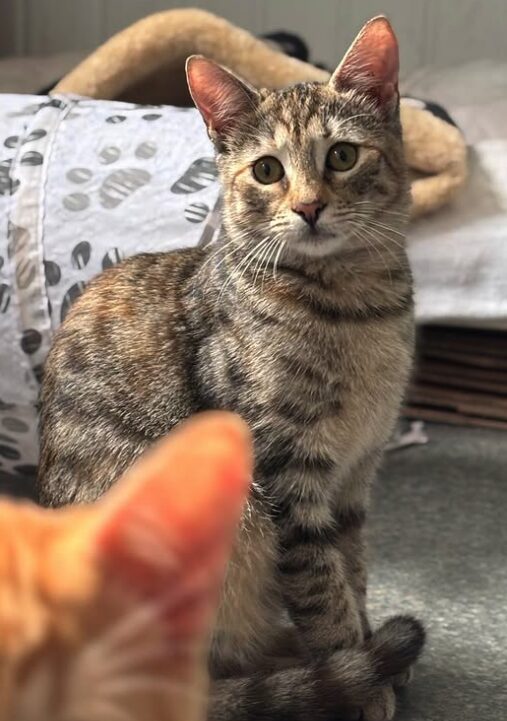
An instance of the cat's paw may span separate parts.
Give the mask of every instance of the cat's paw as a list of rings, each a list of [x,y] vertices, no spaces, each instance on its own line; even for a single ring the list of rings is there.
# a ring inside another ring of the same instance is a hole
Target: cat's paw
[[[413,667],[409,667],[409,668],[393,677],[392,680],[393,687],[396,689],[400,689],[405,687],[411,683],[414,677],[414,671]]]
[[[386,686],[378,689],[370,701],[363,709],[361,719],[364,721],[391,721],[394,716],[396,708],[396,699],[394,691],[391,686]]]

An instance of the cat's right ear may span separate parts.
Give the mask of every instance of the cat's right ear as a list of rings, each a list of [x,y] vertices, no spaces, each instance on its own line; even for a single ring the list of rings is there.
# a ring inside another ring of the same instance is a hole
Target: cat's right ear
[[[188,58],[186,65],[186,72],[188,85],[191,96],[197,108],[202,115],[212,139],[223,137],[231,130],[241,117],[254,109],[259,99],[259,95],[255,89],[218,64],[201,56],[194,55]]]

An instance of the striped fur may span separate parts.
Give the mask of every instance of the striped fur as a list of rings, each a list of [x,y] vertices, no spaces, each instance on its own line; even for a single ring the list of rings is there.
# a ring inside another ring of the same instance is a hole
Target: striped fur
[[[413,347],[412,282],[403,242],[409,198],[397,103],[350,85],[340,88],[336,76],[330,85],[305,84],[277,92],[255,91],[214,66],[205,91],[218,84],[217,101],[226,102],[214,118],[210,99],[203,112],[216,145],[224,195],[224,229],[217,247],[133,257],[94,280],[66,318],[47,361],[41,400],[41,459],[39,485],[41,501],[49,506],[91,500],[101,495],[146,447],[188,415],[210,407],[239,411],[253,430],[256,454],[256,479],[225,583],[211,649],[210,666],[214,681],[209,721],[268,721],[314,717],[319,721],[336,719],[339,708],[363,707],[364,719],[391,718],[394,710],[389,677],[407,669],[421,650],[424,632],[412,619],[396,619],[372,635],[367,616],[363,530],[371,482],[394,424],[411,367]],[[301,652],[295,665],[267,673],[267,661],[285,613],[289,614]],[[332,173],[323,162],[328,148],[337,141],[353,143],[359,149],[356,167],[345,173]],[[278,157],[287,171],[274,185],[260,185],[252,175],[252,162],[264,155]],[[307,202],[317,193],[324,207],[315,230],[292,210],[296,201]]]

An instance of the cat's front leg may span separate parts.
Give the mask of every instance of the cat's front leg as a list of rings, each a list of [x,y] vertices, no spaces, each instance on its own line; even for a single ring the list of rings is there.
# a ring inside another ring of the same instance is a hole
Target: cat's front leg
[[[362,591],[363,585],[354,587],[353,583],[359,583],[360,574],[351,575],[349,561],[340,548],[342,540],[337,524],[330,523],[317,526],[302,525],[293,515],[301,516],[301,505],[296,514],[290,514],[280,521],[280,556],[279,569],[282,580],[282,592],[291,617],[301,634],[303,641],[312,657],[330,657],[334,651],[361,645],[365,637],[365,625],[369,629],[366,614],[365,595]],[[371,698],[358,712],[358,718],[368,721],[392,721],[395,712],[396,702],[392,686],[380,686]]]
[[[335,500],[333,514],[336,526],[336,542],[345,560],[347,577],[355,597],[361,620],[364,637],[366,638],[372,633],[367,612],[367,555],[364,529],[371,485],[382,454],[376,451],[369,454],[352,467]]]
[[[378,450],[369,454],[354,466],[348,474],[347,479],[335,505],[334,516],[337,529],[337,543],[345,559],[349,582],[355,596],[361,620],[364,638],[368,638],[372,634],[367,612],[367,550],[364,529],[371,485],[382,455]],[[409,668],[392,678],[393,686],[398,689],[409,684],[413,676],[413,669]],[[392,689],[386,686],[372,707],[384,704],[387,709],[391,706]]]
[[[294,623],[298,628],[311,655],[328,655],[338,649],[354,646],[363,640],[361,615],[354,590],[350,585],[346,559],[337,545],[336,527],[332,519],[323,519],[320,523],[316,522],[318,515],[315,511],[310,512],[313,521],[304,522],[302,517],[309,509],[301,498],[298,505],[278,516],[280,546],[279,569],[282,591],[287,608]]]
[[[344,508],[337,510],[335,515],[337,530],[337,545],[343,555],[348,582],[355,598],[361,621],[361,625],[364,638],[368,638],[371,634],[371,628],[368,617],[367,608],[367,577],[366,544],[364,536],[365,509],[360,506],[353,508]]]

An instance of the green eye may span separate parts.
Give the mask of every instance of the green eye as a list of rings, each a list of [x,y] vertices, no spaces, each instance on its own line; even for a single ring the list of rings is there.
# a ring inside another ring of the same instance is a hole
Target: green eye
[[[257,181],[263,184],[271,184],[280,181],[284,175],[284,170],[283,166],[277,158],[270,156],[265,156],[256,161],[253,166],[253,175]]]
[[[342,172],[349,170],[357,163],[358,152],[356,146],[349,143],[342,142],[338,142],[329,149],[326,159],[326,166],[332,170]]]

